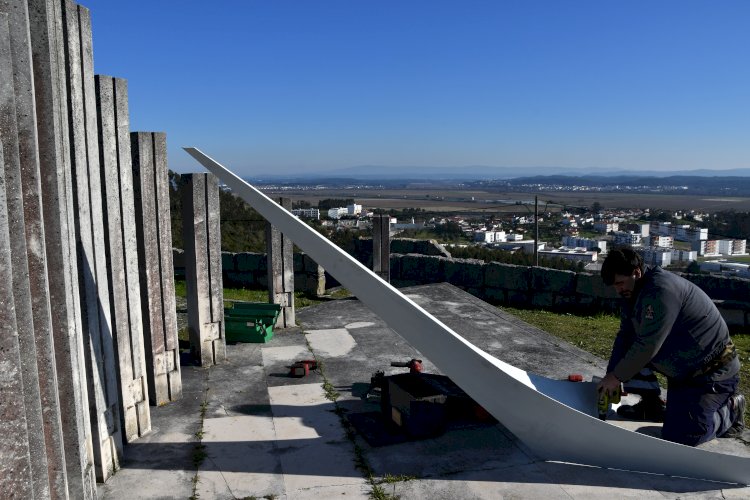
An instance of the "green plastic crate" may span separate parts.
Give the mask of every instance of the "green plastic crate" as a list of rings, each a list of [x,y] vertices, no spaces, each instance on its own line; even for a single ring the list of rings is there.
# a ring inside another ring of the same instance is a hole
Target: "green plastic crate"
[[[234,302],[232,308],[224,308],[225,341],[230,342],[266,343],[273,338],[273,329],[281,309],[281,305],[275,304],[262,303]]]

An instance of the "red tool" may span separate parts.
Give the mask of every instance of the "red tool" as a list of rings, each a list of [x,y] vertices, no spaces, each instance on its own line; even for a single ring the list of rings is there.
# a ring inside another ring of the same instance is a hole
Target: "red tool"
[[[314,370],[317,369],[317,360],[303,360],[293,363],[291,366],[289,376],[296,377],[300,378],[308,375],[310,370]]]
[[[422,360],[418,359],[412,359],[407,362],[391,362],[391,366],[396,367],[407,367],[410,369],[410,373],[414,374],[423,372]]]
[[[583,376],[580,374],[570,374],[568,377],[568,381],[575,382],[582,382],[583,380]]]

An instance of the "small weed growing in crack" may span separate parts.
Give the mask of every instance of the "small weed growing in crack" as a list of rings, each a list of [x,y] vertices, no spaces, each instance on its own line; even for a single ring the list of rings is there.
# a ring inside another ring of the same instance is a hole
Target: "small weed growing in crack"
[[[326,396],[326,398],[332,401],[332,402],[336,402],[338,398],[340,395],[331,384],[327,381],[323,384],[323,388],[325,392]]]
[[[207,457],[206,448],[202,443],[198,443],[194,448],[192,459],[193,461],[193,465],[198,469],[202,464],[206,457]]]
[[[319,372],[323,380],[323,388],[326,398],[334,404],[334,408],[333,412],[338,416],[347,438],[352,444],[354,449],[355,463],[355,467],[362,472],[365,477],[372,488],[370,496],[377,500],[398,500],[399,496],[395,496],[387,493],[376,481],[371,468],[366,459],[364,450],[356,443],[356,431],[345,416],[346,410],[338,405],[337,401],[340,394],[329,381],[326,374],[324,363],[320,360],[315,355],[308,341],[306,340],[308,349],[316,359]]]
[[[371,497],[376,500],[390,500],[396,498],[385,492],[383,488],[378,485],[374,485],[370,494]]]
[[[197,473],[193,476],[192,483],[192,488],[193,492],[191,496],[190,495],[189,500],[198,500],[199,498],[199,494],[197,493],[198,477]]]
[[[397,475],[394,475],[387,473],[382,479],[379,483],[382,484],[391,484],[408,481],[416,479],[416,476],[405,475],[401,474]]]
[[[199,428],[194,435],[197,441],[193,449],[192,460],[195,470],[195,474],[192,480],[192,494],[189,500],[197,500],[199,496],[197,489],[199,478],[198,472],[203,462],[207,456],[206,447],[202,442],[204,435],[203,426],[208,407],[207,396],[208,398],[208,388],[206,388],[204,392],[204,399],[200,406],[200,417]]]

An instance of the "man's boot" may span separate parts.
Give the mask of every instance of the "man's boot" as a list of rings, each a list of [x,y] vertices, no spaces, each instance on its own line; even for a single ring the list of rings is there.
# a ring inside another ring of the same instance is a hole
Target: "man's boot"
[[[665,410],[665,404],[661,397],[656,395],[643,395],[640,402],[634,405],[622,405],[617,410],[617,414],[621,417],[628,420],[644,421],[663,422]]]
[[[746,401],[744,395],[736,394],[730,397],[730,408],[731,414],[734,419],[734,425],[727,430],[721,437],[734,438],[742,437],[745,429],[744,419],[745,415]]]

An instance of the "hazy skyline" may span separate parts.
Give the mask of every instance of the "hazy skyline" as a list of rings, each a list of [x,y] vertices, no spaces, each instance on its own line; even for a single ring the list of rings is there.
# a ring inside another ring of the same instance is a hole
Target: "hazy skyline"
[[[169,2],[161,0],[118,2],[92,0],[80,2],[92,11],[95,73],[126,78],[129,85],[131,129],[166,131],[172,169],[197,172],[202,170],[180,147],[196,146],[242,175],[306,173],[363,165],[538,167],[542,166],[642,170],[730,169],[750,166],[750,1],[661,1],[600,2],[590,1],[356,1],[350,0]]]

